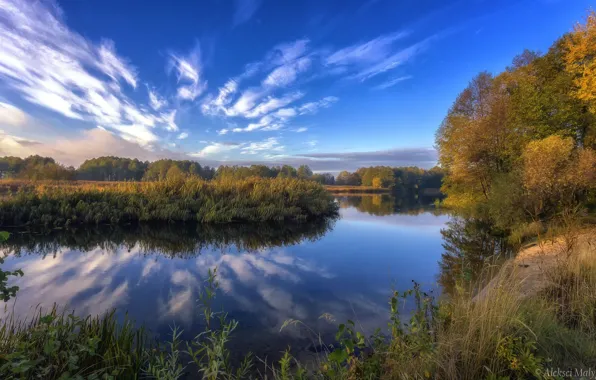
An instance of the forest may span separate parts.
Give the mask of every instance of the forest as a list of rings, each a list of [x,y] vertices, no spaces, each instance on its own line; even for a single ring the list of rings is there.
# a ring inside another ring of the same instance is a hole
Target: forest
[[[18,157],[0,157],[0,178],[9,179],[42,180],[126,181],[158,181],[181,175],[199,177],[206,180],[217,179],[245,179],[250,177],[269,178],[296,178],[310,180],[325,185],[359,186],[388,189],[400,193],[406,194],[418,193],[418,189],[440,189],[443,172],[438,166],[428,170],[415,167],[391,167],[383,166],[360,168],[352,173],[345,171],[340,172],[337,177],[330,173],[314,173],[308,165],[302,165],[296,168],[289,165],[271,166],[261,165],[239,166],[220,165],[217,169],[202,165],[197,161],[164,159],[150,162],[127,158],[108,156],[85,160],[78,168],[67,167],[58,163],[51,157],[31,156],[23,159]]]
[[[585,25],[577,27],[574,32],[556,41],[545,54],[526,50],[514,59],[511,65],[504,71],[495,75],[487,72],[479,73],[459,95],[450,109],[436,135],[440,166],[447,174],[443,180],[442,192],[447,195],[445,204],[458,209],[473,217],[489,220],[497,227],[520,238],[532,235],[573,215],[577,216],[594,207],[596,151],[596,62],[593,55],[596,50],[594,15],[592,14]]]

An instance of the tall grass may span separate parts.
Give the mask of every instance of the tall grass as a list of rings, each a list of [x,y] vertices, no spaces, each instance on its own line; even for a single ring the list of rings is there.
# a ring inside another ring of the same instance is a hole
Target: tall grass
[[[23,190],[0,201],[0,227],[36,226],[57,227],[90,224],[121,224],[151,221],[174,222],[196,221],[202,223],[257,222],[272,221],[302,221],[337,214],[337,207],[331,195],[320,185],[314,182],[295,179],[274,179],[252,178],[240,180],[217,180],[208,182],[196,177],[145,183],[114,183],[108,186],[98,186],[88,183],[77,184],[47,183],[24,186]]]
[[[144,328],[135,328],[131,320],[125,319],[122,323],[118,323],[113,311],[102,316],[81,318],[61,312],[54,308],[44,314],[40,308],[32,319],[23,321],[5,320],[0,325],[0,377],[4,379],[19,378],[31,379],[38,378],[49,379],[78,378],[104,378],[109,377],[134,379],[139,377],[145,364],[150,347]]]

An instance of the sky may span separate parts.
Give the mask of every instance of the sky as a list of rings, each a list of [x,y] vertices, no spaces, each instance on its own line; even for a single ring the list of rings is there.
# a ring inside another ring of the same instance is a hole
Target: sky
[[[525,48],[543,52],[578,21],[582,21],[596,0],[458,0],[298,0],[294,1],[256,0],[88,0],[0,0],[0,155],[26,156],[36,154],[55,157],[60,163],[77,166],[87,158],[108,155],[153,160],[162,158],[191,159],[207,165],[308,164],[313,170],[334,172],[375,165],[431,167],[435,165],[434,134],[457,95],[479,71],[499,73]]]

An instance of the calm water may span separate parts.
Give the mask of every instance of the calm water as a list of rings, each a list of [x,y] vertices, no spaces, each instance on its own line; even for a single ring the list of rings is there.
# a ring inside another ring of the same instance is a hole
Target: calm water
[[[159,337],[166,337],[173,323],[184,329],[186,338],[191,338],[203,329],[196,299],[208,269],[217,265],[222,294],[217,297],[216,308],[222,308],[241,323],[232,343],[237,352],[251,350],[261,356],[274,357],[289,344],[295,352],[306,354],[312,339],[305,329],[290,328],[280,332],[281,325],[289,318],[300,320],[327,339],[336,331],[336,325],[319,318],[323,313],[330,313],[338,323],[352,318],[365,332],[372,333],[375,328],[386,326],[388,297],[392,288],[403,290],[410,288],[414,279],[428,289],[438,289],[439,262],[444,251],[441,231],[448,220],[448,216],[415,207],[409,208],[389,196],[338,197],[341,207],[341,219],[308,225],[265,225],[258,228],[239,225],[223,227],[181,226],[146,226],[129,229],[80,230],[76,233],[54,233],[50,235],[14,234],[1,250],[11,255],[6,262],[6,268],[21,268],[26,275],[16,282],[21,287],[16,301],[8,304],[8,311],[24,317],[37,306],[50,307],[54,303],[72,309],[79,315],[98,314],[115,307],[121,316],[126,310],[135,321],[144,323]]]

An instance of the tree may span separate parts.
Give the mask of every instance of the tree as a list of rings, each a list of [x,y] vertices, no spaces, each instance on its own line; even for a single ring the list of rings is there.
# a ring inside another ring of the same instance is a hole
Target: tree
[[[283,165],[280,170],[277,176],[277,177],[284,178],[295,178],[297,177],[297,173],[296,169],[288,165]]]
[[[298,178],[306,179],[310,178],[313,174],[313,173],[309,166],[305,165],[302,165],[298,168],[297,173]]]
[[[523,154],[523,182],[525,202],[528,210],[534,220],[538,220],[545,217],[550,218],[558,211],[565,208],[572,209],[582,202],[585,192],[596,187],[594,180],[596,173],[596,154],[593,150],[580,148],[574,151],[573,139],[553,135],[541,140],[534,141],[528,144]]]
[[[382,188],[383,186],[382,181],[379,177],[375,177],[372,181],[372,187],[377,188]]]
[[[166,176],[166,180],[171,181],[179,182],[185,178],[185,175],[179,167],[175,165],[172,165],[168,170]]]
[[[578,98],[587,102],[590,106],[590,110],[596,114],[596,13],[593,11],[588,14],[585,25],[579,24],[576,25],[573,32],[564,38],[566,51],[565,60],[567,71],[573,75],[573,81],[576,87],[574,93]]]
[[[361,184],[361,179],[359,174],[357,173],[350,173],[346,171],[341,171],[338,175],[335,181],[337,185],[356,186],[360,186]]]

